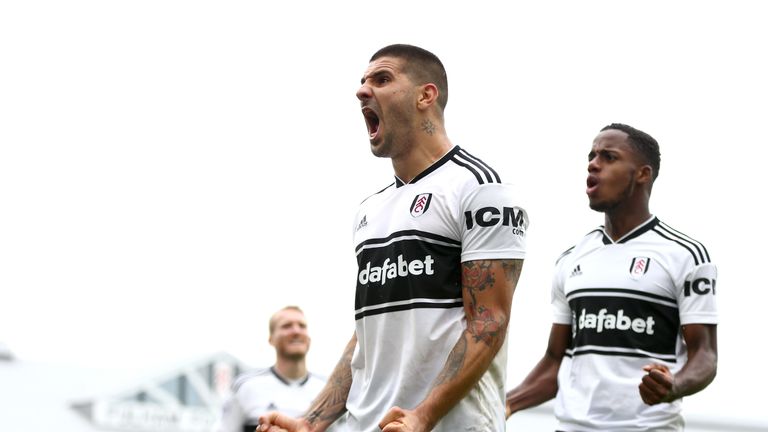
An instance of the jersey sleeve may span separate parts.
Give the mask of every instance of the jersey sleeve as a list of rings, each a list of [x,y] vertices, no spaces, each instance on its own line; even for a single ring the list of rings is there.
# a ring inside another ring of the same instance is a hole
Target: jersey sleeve
[[[683,285],[678,293],[678,301],[681,325],[690,324],[718,324],[718,315],[716,301],[717,288],[716,290],[717,269],[715,265],[711,263],[706,263],[694,267],[686,276]]]
[[[217,432],[242,432],[245,418],[242,408],[237,398],[236,394],[232,394],[225,402],[223,405],[221,415],[217,424],[214,429]]]
[[[572,325],[572,312],[565,296],[564,285],[564,280],[562,274],[563,262],[566,259],[560,259],[555,266],[553,274],[551,290],[551,306],[553,317],[553,323],[557,324]]]
[[[461,262],[485,259],[524,259],[526,247],[526,233],[529,222],[527,213],[520,205],[510,185],[495,183],[482,185],[472,190],[462,202],[460,219],[462,243]]]

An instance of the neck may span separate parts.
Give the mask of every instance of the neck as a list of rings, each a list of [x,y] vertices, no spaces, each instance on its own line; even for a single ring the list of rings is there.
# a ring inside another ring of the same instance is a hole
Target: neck
[[[616,241],[646,221],[652,216],[646,204],[646,207],[632,211],[607,211],[605,214],[605,232],[612,240]]]
[[[413,180],[414,178],[446,154],[453,146],[443,130],[431,135],[421,133],[410,147],[408,151],[391,159],[395,175],[406,184]]]
[[[274,367],[281,376],[287,379],[294,380],[302,378],[307,375],[306,363],[304,358],[296,360],[278,357]]]

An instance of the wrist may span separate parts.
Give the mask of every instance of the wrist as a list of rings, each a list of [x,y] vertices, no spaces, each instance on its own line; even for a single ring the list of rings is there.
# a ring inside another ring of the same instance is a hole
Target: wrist
[[[305,415],[297,418],[299,425],[299,430],[303,431],[312,432],[319,432],[317,421],[313,421]]]
[[[679,387],[677,377],[673,374],[671,381],[671,385],[669,393],[668,402],[671,402],[682,397],[682,396],[679,391]]]
[[[670,381],[670,386],[667,391],[666,395],[661,398],[659,402],[666,403],[670,403],[682,397],[679,393],[679,389],[677,381],[675,376],[671,376]]]
[[[432,410],[428,407],[422,404],[413,409],[413,415],[418,418],[427,431],[432,430],[436,425],[439,420],[434,414]]]

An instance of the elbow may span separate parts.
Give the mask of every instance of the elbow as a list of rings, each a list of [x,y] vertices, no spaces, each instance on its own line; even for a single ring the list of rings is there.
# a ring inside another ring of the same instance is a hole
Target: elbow
[[[700,391],[710,385],[714,380],[717,374],[718,359],[717,352],[713,350],[714,351],[708,351],[705,356],[700,358],[706,362],[700,364],[698,369],[700,378],[697,391]]]
[[[717,375],[718,358],[717,353],[714,353],[713,356],[712,363],[712,367],[710,375],[710,381],[709,379],[710,384],[714,380]]]
[[[707,362],[709,366],[709,370],[707,375],[709,376],[708,384],[713,381],[717,374],[718,358],[718,354],[716,349],[707,350]]]
[[[509,320],[507,315],[500,313],[494,314],[484,313],[467,320],[467,325],[466,332],[471,336],[471,340],[476,343],[480,343],[490,349],[494,355],[498,352],[503,345],[507,334]]]

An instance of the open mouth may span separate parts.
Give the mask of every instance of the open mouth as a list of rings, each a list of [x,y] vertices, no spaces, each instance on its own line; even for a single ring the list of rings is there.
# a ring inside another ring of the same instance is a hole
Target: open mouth
[[[591,175],[587,177],[587,188],[586,193],[589,194],[593,193],[597,187],[599,183],[598,177]]]
[[[369,138],[372,139],[376,136],[379,129],[380,122],[379,117],[372,109],[365,107],[362,111],[365,120],[369,135]]]

